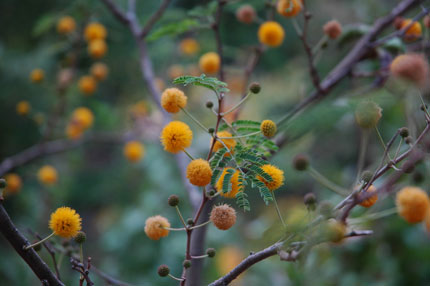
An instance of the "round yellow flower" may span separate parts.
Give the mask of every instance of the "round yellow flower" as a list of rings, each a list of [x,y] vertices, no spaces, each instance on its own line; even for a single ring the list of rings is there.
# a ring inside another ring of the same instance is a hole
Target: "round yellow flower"
[[[96,39],[100,39],[103,40],[106,38],[107,34],[106,28],[101,24],[96,22],[95,22],[88,24],[85,28],[84,32],[85,36],[85,39],[90,42]]]
[[[260,129],[263,135],[269,138],[273,137],[276,133],[277,129],[276,123],[271,120],[265,120],[261,123],[260,128]]]
[[[411,53],[399,55],[391,62],[390,66],[390,70],[391,74],[397,77],[411,82],[419,86],[424,86],[428,83],[428,79],[430,75],[430,70],[428,62],[426,58],[423,54]]]
[[[231,184],[231,188],[230,192],[226,193],[223,193],[223,186],[224,178],[227,173],[227,170],[234,170],[233,168],[229,167],[224,169],[215,186],[216,190],[220,193],[221,196],[228,198],[235,198],[239,190],[239,171],[237,170],[236,169],[230,180]]]
[[[233,208],[226,204],[215,206],[214,206],[211,212],[210,216],[210,220],[218,229],[223,230],[227,230],[233,226],[235,224],[236,220],[236,212]]]
[[[286,17],[294,17],[298,15],[301,11],[303,7],[303,1],[301,0],[279,0],[277,6],[277,12],[281,15],[285,16]]]
[[[30,74],[30,80],[34,83],[40,83],[44,78],[44,71],[41,69],[34,69]]]
[[[78,84],[79,86],[80,91],[86,95],[92,95],[96,90],[97,86],[97,82],[94,77],[90,76],[82,76],[79,80]]]
[[[398,192],[396,196],[396,203],[398,214],[405,219],[408,223],[417,223],[425,220],[427,212],[430,206],[430,201],[428,196],[426,192],[420,188],[408,186],[409,187],[405,187]]]
[[[142,144],[140,142],[136,141],[130,141],[129,143],[128,141],[124,147],[123,153],[124,151],[124,155],[129,161],[133,162],[136,162],[140,160],[143,156],[144,154],[144,148]]]
[[[144,230],[146,234],[150,239],[154,240],[158,240],[163,237],[165,237],[169,234],[169,230],[168,230],[163,227],[170,227],[170,225],[169,221],[165,218],[161,216],[157,215],[158,216],[149,217],[146,221]]]
[[[63,34],[64,35],[69,34],[74,31],[76,27],[76,24],[75,19],[69,16],[65,16],[61,18],[60,18],[58,22],[57,23],[57,30],[59,34]]]
[[[213,150],[213,152],[216,152],[221,149],[224,148],[224,145],[232,152],[237,143],[235,140],[236,139],[217,139],[217,140],[214,145]],[[225,138],[226,137],[232,137],[232,135],[230,132],[226,131],[219,131],[221,132],[217,132],[217,137]],[[229,156],[229,153],[226,153],[227,156]],[[222,141],[222,143],[220,142],[218,141]]]
[[[187,167],[186,174],[186,175],[189,180],[191,184],[198,186],[205,186],[210,183],[212,175],[212,171],[211,169],[208,161],[201,159],[196,159],[192,161],[191,161]]]
[[[169,88],[163,91],[161,98],[161,104],[164,109],[168,112],[172,113],[176,113],[180,111],[180,109],[185,107],[187,103],[187,98],[184,93],[180,90],[176,88]]]
[[[51,214],[51,217],[49,222],[49,226],[52,231],[57,235],[64,238],[70,238],[76,236],[81,229],[81,218],[77,212],[69,207],[59,207],[55,212]]]
[[[177,153],[192,145],[193,134],[191,130],[188,125],[180,121],[172,121],[163,128],[160,138],[165,151],[173,153]]]
[[[93,125],[94,117],[94,116],[91,110],[85,107],[79,107],[73,111],[72,118],[72,123],[80,126],[84,130],[89,128]]]
[[[260,42],[268,46],[273,47],[277,47],[281,45],[283,41],[285,34],[283,27],[278,23],[273,21],[267,21],[261,25],[258,31],[258,37]]]
[[[214,74],[218,72],[220,67],[221,61],[221,60],[218,54],[214,52],[208,52],[201,56],[199,60],[199,67],[202,72],[209,74]]]
[[[90,42],[88,46],[88,52],[91,57],[95,59],[98,59],[102,57],[106,54],[108,48],[106,43],[104,40],[100,39],[95,39]]]
[[[191,38],[186,38],[181,41],[179,47],[181,53],[185,55],[190,56],[195,54],[199,51],[200,47],[198,42],[195,39]]]
[[[261,169],[266,173],[271,176],[272,180],[271,182],[266,181],[265,179],[260,176],[256,177],[264,183],[269,190],[273,191],[277,189],[284,184],[284,172],[275,166],[268,164],[265,165],[261,166]]]
[[[69,123],[66,128],[66,134],[69,139],[76,140],[80,138],[84,132],[84,130],[81,126],[77,124]]]
[[[16,106],[16,110],[17,114],[22,115],[26,115],[30,112],[31,108],[31,106],[28,101],[19,101]]]
[[[400,29],[406,29],[410,24],[411,25],[406,32],[405,32],[404,36],[404,40],[407,41],[414,41],[418,39],[422,36],[422,28],[421,24],[417,21],[412,24],[412,26],[411,24],[413,20],[411,19],[405,19],[401,22],[400,27]]]
[[[378,195],[376,194],[372,196],[361,202],[360,205],[364,207],[368,208],[374,205],[378,199]],[[372,184],[365,193],[372,193],[376,191],[376,189]]]
[[[14,173],[10,173],[5,175],[5,179],[7,183],[7,185],[5,189],[5,191],[7,194],[11,194],[18,193],[21,189],[22,185],[22,181],[20,176]]]
[[[97,62],[92,65],[90,69],[90,72],[93,77],[99,81],[102,81],[106,79],[108,75],[109,71],[109,69],[106,64],[105,64],[101,62]]]
[[[42,183],[46,185],[52,185],[56,183],[58,179],[58,175],[57,171],[54,167],[49,165],[46,165],[39,169],[38,174],[38,180]]]

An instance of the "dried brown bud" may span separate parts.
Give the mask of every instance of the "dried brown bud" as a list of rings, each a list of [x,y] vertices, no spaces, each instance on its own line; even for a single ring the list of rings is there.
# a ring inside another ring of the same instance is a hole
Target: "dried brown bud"
[[[251,24],[254,20],[256,16],[256,13],[254,8],[250,5],[247,4],[245,5],[240,6],[236,12],[236,17],[238,21],[247,24]]]
[[[324,32],[329,38],[334,39],[338,38],[341,35],[342,31],[342,27],[340,23],[336,20],[332,20],[328,22],[323,26],[323,30]]]
[[[216,206],[212,209],[210,217],[210,219],[212,222],[218,229],[223,230],[227,230],[233,226],[235,224],[236,220],[236,214],[235,210],[231,207],[225,204],[217,206]]]

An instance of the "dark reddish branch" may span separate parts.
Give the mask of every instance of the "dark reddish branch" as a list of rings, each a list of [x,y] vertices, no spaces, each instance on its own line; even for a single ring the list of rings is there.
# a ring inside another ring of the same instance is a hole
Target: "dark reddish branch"
[[[293,108],[285,119],[288,119],[299,113],[312,104],[328,95],[330,90],[336,86],[341,80],[348,76],[356,64],[359,62],[368,54],[373,50],[372,43],[379,34],[389,27],[396,17],[400,16],[424,1],[422,0],[404,0],[397,5],[387,16],[377,19],[369,33],[365,35],[356,43],[354,47],[343,59],[323,80],[320,85],[320,89],[324,91],[324,93],[322,93],[317,90]]]
[[[29,266],[39,279],[42,283],[51,286],[64,286],[64,285],[49,268],[45,262],[40,258],[34,249],[31,248],[27,250],[23,250],[24,246],[29,245],[28,241],[20,231],[16,228],[3,206],[1,198],[0,201],[0,232],[13,247],[15,250],[21,257]]]

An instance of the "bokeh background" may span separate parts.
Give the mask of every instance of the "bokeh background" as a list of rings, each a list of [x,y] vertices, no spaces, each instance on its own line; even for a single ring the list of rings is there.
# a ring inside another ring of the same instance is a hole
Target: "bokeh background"
[[[56,34],[55,23],[61,16],[70,15],[76,18],[79,31],[90,21],[97,20],[108,29],[108,53],[103,59],[110,69],[108,79],[99,85],[94,96],[85,97],[78,90],[77,79],[86,73],[93,62],[81,45],[74,82],[66,93],[67,103],[64,115],[57,121],[54,138],[65,138],[64,130],[72,110],[79,106],[89,107],[95,114],[95,124],[87,134],[121,134],[130,129],[134,122],[129,110],[143,99],[146,108],[143,141],[146,155],[140,163],[132,164],[123,157],[123,143],[89,141],[78,148],[43,158],[13,170],[24,179],[20,193],[6,198],[5,206],[16,225],[24,232],[30,229],[44,235],[49,234],[48,224],[49,214],[57,207],[65,205],[75,208],[83,218],[83,229],[89,238],[84,246],[85,254],[92,257],[95,266],[112,276],[136,285],[172,285],[174,281],[158,277],[156,270],[159,264],[169,264],[173,273],[180,274],[186,241],[184,233],[173,233],[159,241],[150,241],[143,232],[146,217],[158,214],[166,216],[175,227],[181,225],[173,209],[168,207],[166,200],[173,193],[181,197],[184,216],[192,216],[183,184],[173,155],[163,151],[158,139],[161,115],[151,100],[140,72],[136,45],[129,31],[114,19],[100,1],[64,0],[24,1],[2,0],[0,4],[0,154],[1,160],[40,142],[46,124],[38,124],[35,115],[48,117],[57,102],[56,79],[59,69],[66,64],[71,40]],[[413,134],[422,127],[418,98],[404,93],[395,93],[386,88],[367,94],[355,94],[353,90],[369,84],[369,79],[346,80],[325,100],[302,114],[281,131],[287,135],[287,144],[270,160],[285,171],[286,183],[276,194],[286,221],[295,222],[307,214],[302,197],[309,191],[316,193],[319,201],[328,200],[335,204],[341,200],[304,173],[292,169],[292,158],[299,153],[307,153],[315,168],[340,185],[350,187],[355,179],[357,159],[361,132],[354,120],[353,108],[359,100],[370,97],[381,105],[384,114],[379,126],[385,141],[400,127],[409,126]],[[278,257],[273,257],[251,268],[235,285],[430,285],[430,251],[429,236],[422,225],[411,226],[395,215],[362,224],[361,228],[374,229],[372,237],[349,240],[337,245],[326,244],[313,248],[306,260],[295,263],[280,262]],[[275,16],[285,29],[286,37],[282,46],[265,52],[251,78],[262,84],[262,92],[248,101],[240,117],[258,121],[268,118],[276,121],[312,90],[303,48],[290,20]],[[277,240],[278,220],[274,206],[265,206],[256,190],[248,192],[251,203],[251,212],[238,211],[238,222],[232,230],[224,232],[210,226],[206,245],[217,249],[217,258],[206,260],[204,277],[206,283],[213,281],[250,252],[259,250]],[[174,74],[199,74],[197,63],[200,54],[215,50],[213,31],[204,27],[173,36],[163,36],[150,43],[149,48],[156,75],[169,88]],[[232,91],[226,100],[231,104],[239,100],[243,84],[241,76],[252,49],[259,42],[256,36],[258,24],[245,25],[236,21],[235,10],[244,3],[252,4],[264,20],[264,1],[235,1],[225,7],[221,28],[222,39],[225,46],[226,80]],[[310,41],[315,44],[322,35],[322,24],[336,18],[344,25],[359,23],[372,24],[376,18],[388,13],[397,1],[345,0],[308,1],[313,16],[310,28]],[[35,276],[5,240],[0,236],[0,285],[39,285]],[[189,100],[188,109],[208,126],[215,124],[215,117],[203,106],[207,100],[214,100],[211,93],[200,87],[185,87]],[[192,18],[189,13],[197,6],[211,5],[209,1],[175,0],[156,27]],[[334,41],[329,44],[318,66],[320,73],[324,76],[351,47],[351,42],[341,45]],[[180,113],[174,117],[188,122],[196,135],[190,153],[201,156],[205,155],[211,139]],[[59,173],[59,182],[53,187],[42,186],[37,179],[37,170],[46,163],[55,166]],[[415,171],[415,175],[404,177],[398,186],[413,184],[428,189],[428,163],[423,163]],[[376,135],[372,132],[365,167],[374,170],[383,151]],[[192,56],[185,56],[179,52],[179,42],[186,37],[194,37],[200,44],[200,51]],[[394,207],[393,196],[380,201],[370,210],[358,207],[353,213],[353,217]],[[143,23],[158,6],[159,0],[138,1],[139,17]],[[65,258],[60,267],[66,285],[76,285],[78,277]],[[35,68],[42,68],[47,76],[42,84],[37,85],[30,83],[29,74]],[[33,108],[28,116],[19,116],[14,109],[20,100],[27,100]],[[362,65],[363,70],[377,68],[377,63],[369,61]],[[48,252],[42,251],[41,256],[50,264]],[[92,274],[97,285],[104,285],[102,280]],[[124,8],[127,1],[117,1]],[[63,242],[58,238],[53,240],[59,245]]]

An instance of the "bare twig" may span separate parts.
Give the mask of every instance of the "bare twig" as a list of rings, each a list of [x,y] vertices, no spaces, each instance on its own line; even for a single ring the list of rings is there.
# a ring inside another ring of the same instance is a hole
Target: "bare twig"
[[[152,29],[155,24],[162,16],[169,5],[171,1],[172,0],[163,0],[159,8],[151,17],[144,26],[139,36],[141,38],[145,38]]]
[[[15,250],[30,267],[42,283],[45,283],[45,285],[56,286],[64,286],[64,285],[49,268],[46,264],[38,255],[33,248],[24,251],[24,247],[29,244],[28,240],[24,236],[15,226],[4,208],[1,199],[0,202],[0,232],[6,239],[14,248]]]

